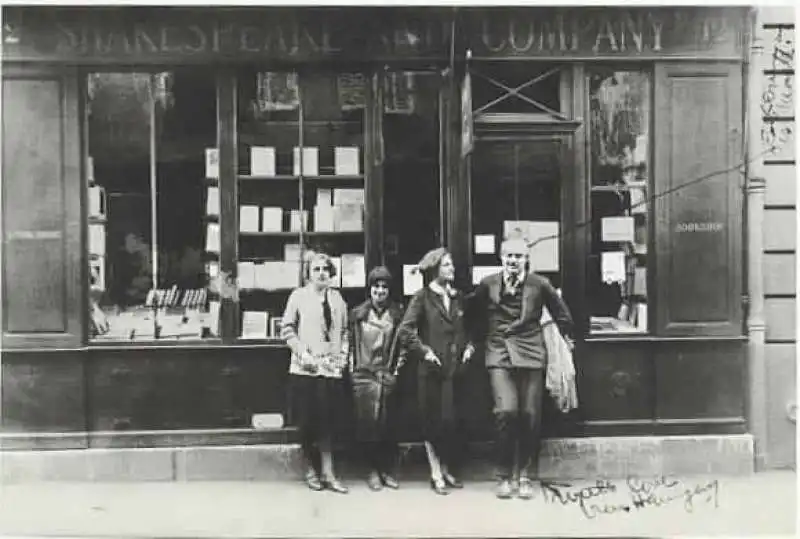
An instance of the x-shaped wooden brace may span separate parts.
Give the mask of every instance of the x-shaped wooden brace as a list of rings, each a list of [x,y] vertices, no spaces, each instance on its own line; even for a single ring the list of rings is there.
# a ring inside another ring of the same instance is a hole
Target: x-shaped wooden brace
[[[507,92],[505,94],[482,106],[472,113],[477,115],[495,105],[513,96],[517,97],[539,109],[548,113],[563,121],[567,121],[570,119],[558,112],[551,109],[545,105],[521,93],[522,90],[537,83],[554,74],[560,71],[560,67],[555,67],[514,88],[509,87],[501,82],[481,73],[477,71],[471,71],[476,75]]]

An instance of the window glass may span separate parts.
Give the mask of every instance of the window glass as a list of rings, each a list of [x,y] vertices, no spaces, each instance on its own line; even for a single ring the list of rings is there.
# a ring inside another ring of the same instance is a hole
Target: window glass
[[[195,339],[218,334],[218,302],[209,290],[210,275],[216,273],[219,244],[219,200],[216,180],[206,180],[215,164],[216,128],[216,87],[213,75],[191,69],[159,73],[91,73],[87,78],[87,111],[88,141],[87,172],[90,281],[90,337],[97,341],[118,340]]]
[[[650,221],[650,165],[651,78],[648,72],[593,68],[588,76],[590,112],[591,248],[588,260],[587,290],[590,313],[590,330],[592,334],[619,333],[646,333],[648,329],[648,229]]]
[[[334,284],[351,304],[362,298],[365,281],[364,252],[364,183],[365,175],[364,146],[365,80],[362,74],[324,71],[300,72],[266,72],[250,66],[239,69],[237,78],[238,96],[237,127],[238,149],[238,243],[237,282],[240,302],[239,338],[251,340],[272,340],[280,337],[280,321],[290,290],[305,283],[300,261],[308,249],[321,250],[331,255],[337,268]]]
[[[421,281],[410,274],[409,269],[418,262],[427,251],[441,245],[440,172],[439,160],[440,148],[440,125],[439,92],[441,81],[439,74],[431,72],[387,71],[384,75],[383,143],[384,147],[384,208],[385,262],[394,277],[392,294],[399,298],[412,295]]]
[[[562,282],[560,263],[561,194],[562,186],[560,155],[560,140],[556,138],[544,138],[536,140],[514,140],[498,142],[479,141],[473,153],[472,184],[473,254],[473,282],[477,283],[486,272],[499,271],[499,253],[502,240],[517,237],[525,239],[530,246],[529,259],[530,269],[549,278],[555,287],[560,287]]]

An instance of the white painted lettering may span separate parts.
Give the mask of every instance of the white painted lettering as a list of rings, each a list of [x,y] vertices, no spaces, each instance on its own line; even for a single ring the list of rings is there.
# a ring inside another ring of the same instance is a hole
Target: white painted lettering
[[[507,46],[507,42],[503,39],[501,40],[499,44],[493,44],[491,40],[491,33],[488,21],[484,20],[482,23],[482,32],[481,36],[483,45],[491,52],[498,53],[504,50]]]
[[[252,35],[250,35],[258,30],[254,28],[249,26],[241,28],[239,32],[239,50],[242,52],[246,52],[255,53],[260,52],[260,48],[259,48],[252,43]]]
[[[512,49],[516,52],[523,53],[530,50],[534,42],[535,37],[533,23],[529,22],[527,26],[527,33],[526,40],[522,46],[518,42],[519,37],[517,29],[517,25],[515,20],[511,20],[509,26],[509,42]]]
[[[600,52],[601,42],[605,39],[608,43],[611,51],[616,52],[619,50],[616,39],[614,35],[614,30],[610,21],[606,16],[601,19],[600,28],[597,34],[593,50],[596,53]]]
[[[185,49],[186,53],[194,54],[204,52],[207,46],[207,36],[203,29],[197,25],[190,25],[188,28],[189,32],[197,39],[196,44],[186,42]]]

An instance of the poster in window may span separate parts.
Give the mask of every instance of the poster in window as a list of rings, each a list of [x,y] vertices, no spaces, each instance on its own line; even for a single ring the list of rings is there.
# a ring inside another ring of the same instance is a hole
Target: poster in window
[[[413,114],[415,110],[415,79],[413,73],[405,72],[392,72],[387,74],[385,81],[385,112],[391,114]]]
[[[363,75],[359,73],[342,73],[337,76],[337,90],[340,107],[342,111],[350,111],[364,109],[366,106],[366,81]]]
[[[275,111],[283,111],[294,110],[299,107],[299,90],[297,73],[259,72],[257,79],[257,101],[260,112]]]

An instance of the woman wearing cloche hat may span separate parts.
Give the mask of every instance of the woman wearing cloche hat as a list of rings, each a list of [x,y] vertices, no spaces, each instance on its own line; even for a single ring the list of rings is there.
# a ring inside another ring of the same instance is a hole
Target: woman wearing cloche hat
[[[462,387],[462,365],[469,361],[474,351],[473,345],[468,342],[465,326],[463,295],[453,287],[455,269],[451,255],[447,249],[441,247],[428,252],[418,264],[418,271],[422,272],[424,286],[413,296],[399,329],[401,343],[407,348],[410,359],[417,359],[419,404],[426,450],[431,472],[431,488],[439,495],[449,494],[449,488],[462,488],[462,484],[454,475],[463,445],[463,416],[465,391]]]
[[[378,266],[369,273],[367,281],[367,298],[363,303],[351,310],[349,320],[350,349],[352,374],[351,378],[354,401],[356,438],[370,471],[367,482],[370,489],[376,491],[381,490],[384,486],[394,489],[400,487],[393,474],[396,453],[391,418],[396,409],[395,401],[396,369],[404,361],[401,348],[398,344],[397,331],[403,316],[402,307],[390,298],[389,292],[392,276],[385,266]]]

